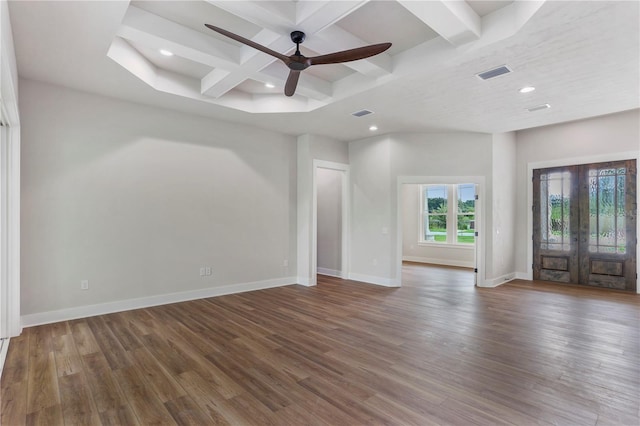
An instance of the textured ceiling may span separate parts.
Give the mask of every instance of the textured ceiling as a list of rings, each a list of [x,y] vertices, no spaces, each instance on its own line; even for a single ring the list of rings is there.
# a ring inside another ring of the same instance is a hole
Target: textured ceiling
[[[9,2],[20,76],[127,100],[295,134],[314,133],[349,141],[370,135],[368,125],[376,123],[380,132],[415,132],[454,131],[504,132],[606,114],[640,107],[640,10],[638,2],[480,1],[345,1],[335,2],[245,1],[21,2]],[[378,42],[391,41],[394,47],[377,57],[345,64],[316,66],[304,71],[295,97],[287,98],[281,92],[288,70],[280,61],[206,29],[204,23],[215,24],[288,55],[293,51],[288,32],[301,28],[309,35],[301,48],[305,55],[323,54]],[[488,81],[479,80],[474,74],[506,63],[514,72]],[[357,119],[349,114],[364,107],[376,113]],[[551,109],[530,113],[525,108],[549,102]],[[525,95],[517,92],[524,85],[534,85],[538,90]],[[161,47],[175,52],[171,58],[160,55]],[[277,87],[265,88],[266,81]]]

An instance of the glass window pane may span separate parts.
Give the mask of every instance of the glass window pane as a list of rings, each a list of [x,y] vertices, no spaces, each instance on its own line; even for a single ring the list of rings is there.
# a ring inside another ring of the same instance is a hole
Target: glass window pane
[[[570,206],[571,176],[570,172],[558,172],[544,175],[544,179],[540,178],[540,207],[541,241],[545,243],[549,243],[548,248],[556,250],[570,250],[571,235],[570,232]]]
[[[447,212],[447,185],[430,185],[426,187],[425,208],[428,213],[438,213],[442,214]]]
[[[429,215],[425,217],[425,241],[446,242],[447,236],[446,228],[447,222],[446,224],[447,215]]]
[[[458,215],[457,226],[457,243],[475,243],[475,215]]]
[[[475,184],[462,184],[458,186],[458,198],[457,203],[458,213],[471,213],[475,211]]]
[[[609,168],[589,170],[589,251],[601,253],[625,253],[627,242],[625,216],[625,180],[626,168]]]

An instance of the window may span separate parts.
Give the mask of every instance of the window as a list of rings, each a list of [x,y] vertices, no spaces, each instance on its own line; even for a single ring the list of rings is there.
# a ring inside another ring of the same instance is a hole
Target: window
[[[473,244],[475,240],[475,184],[441,184],[437,185],[421,185],[421,217],[420,242],[425,243],[454,244]]]

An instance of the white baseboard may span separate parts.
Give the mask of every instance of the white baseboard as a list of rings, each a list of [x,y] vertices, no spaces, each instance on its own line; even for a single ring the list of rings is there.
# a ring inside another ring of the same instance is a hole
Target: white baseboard
[[[448,266],[461,267],[474,268],[475,266],[473,261],[461,261],[445,259],[428,258],[424,257],[412,256],[403,256],[402,259],[404,261],[408,261],[420,263],[424,263],[440,265]]]
[[[342,272],[338,270],[336,270],[325,268],[319,267],[318,266],[317,271],[318,274],[330,276],[340,278],[342,277]]]
[[[400,287],[400,283],[399,283],[394,279],[372,276],[361,274],[357,274],[351,273],[348,278],[351,280],[372,284],[388,287]]]
[[[192,300],[264,289],[296,284],[296,277],[285,277],[274,279],[244,283],[234,284],[197,290],[187,291],[147,297],[76,307],[65,309],[25,315],[21,317],[22,326],[27,327],[87,317],[155,306]]]
[[[516,272],[515,275],[515,279],[526,280],[530,281],[534,279],[533,278],[530,273],[524,272]]]
[[[510,281],[516,279],[516,272],[512,273],[506,274],[496,278],[489,279],[483,280],[485,281],[477,286],[479,287],[484,287],[493,288]]]
[[[7,339],[0,339],[0,377],[2,377],[2,373],[3,369],[6,359],[8,351],[9,344],[10,342],[10,338],[5,338]]]
[[[312,285],[309,277],[298,277],[297,276],[296,281],[297,284],[309,287],[313,286],[313,283]]]

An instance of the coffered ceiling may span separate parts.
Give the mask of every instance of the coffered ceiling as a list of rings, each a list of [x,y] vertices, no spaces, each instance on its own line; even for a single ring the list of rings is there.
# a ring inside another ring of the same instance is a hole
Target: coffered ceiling
[[[369,136],[368,125],[376,124],[381,132],[469,131],[502,132],[594,116],[640,107],[639,2],[477,1],[210,1],[9,2],[20,76],[137,102],[253,125],[292,134],[315,133],[346,140]],[[282,95],[289,69],[281,61],[205,28],[204,23],[219,26],[289,56],[296,49],[288,33],[300,29],[308,35],[300,50],[308,57],[386,41],[394,44],[389,50],[372,58],[336,65],[318,65],[303,71],[294,97]],[[505,64],[513,72],[484,82],[475,74]],[[365,108],[376,113],[357,119],[350,113]],[[526,108],[547,103],[551,108],[530,113]],[[517,90],[526,85],[536,86],[534,93],[522,94]],[[163,56],[162,49],[172,52],[174,56]]]

